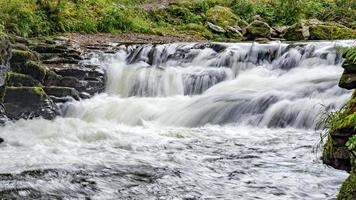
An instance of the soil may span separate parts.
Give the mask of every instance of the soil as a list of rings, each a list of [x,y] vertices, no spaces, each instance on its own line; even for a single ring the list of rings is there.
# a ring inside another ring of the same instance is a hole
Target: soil
[[[85,34],[76,33],[69,35],[69,39],[80,43],[81,44],[87,44],[91,45],[113,43],[139,44],[152,43],[159,44],[166,43],[189,42],[197,42],[197,40],[189,37],[189,36],[176,37],[174,36],[164,36],[144,34],[135,33],[119,34],[118,35],[114,34],[107,33],[95,34]]]

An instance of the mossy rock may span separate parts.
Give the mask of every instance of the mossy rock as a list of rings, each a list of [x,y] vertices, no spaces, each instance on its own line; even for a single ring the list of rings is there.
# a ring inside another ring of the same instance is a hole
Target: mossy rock
[[[46,75],[47,69],[38,62],[32,61],[27,61],[26,63],[22,65],[18,65],[12,66],[12,70],[17,73],[25,74],[30,76],[39,81],[40,81],[42,84]]]
[[[324,24],[319,24],[310,28],[310,39],[315,40],[321,40],[340,39],[356,39],[356,30],[353,30],[349,28],[333,23],[322,23]]]
[[[33,52],[31,51],[27,51],[15,49],[13,49],[12,52],[11,64],[23,64],[27,62],[28,61],[37,61],[39,60],[37,55]]]
[[[337,200],[355,200],[356,198],[356,175],[355,171],[352,171],[349,176],[343,183],[341,187],[340,191],[337,197]]]
[[[267,23],[262,21],[256,21],[258,20],[254,21],[247,27],[246,28],[246,32],[248,39],[262,38],[266,38],[270,36],[272,28],[271,30],[271,28]]]
[[[214,7],[209,9],[206,13],[206,20],[216,25],[224,27],[234,25],[239,18],[238,16],[234,14],[230,8],[220,6],[216,6]]]
[[[244,40],[244,37],[242,33],[241,33],[235,28],[231,26],[230,26],[226,28],[226,36],[231,39],[233,39],[237,41],[241,41]]]
[[[28,75],[18,73],[10,72],[7,75],[7,86],[11,86],[18,87],[26,86],[31,87],[39,86],[42,84],[37,80]]]
[[[286,40],[293,41],[298,41],[305,40],[309,39],[310,34],[309,32],[309,28],[304,22],[300,22],[293,25],[288,28],[283,36]]]

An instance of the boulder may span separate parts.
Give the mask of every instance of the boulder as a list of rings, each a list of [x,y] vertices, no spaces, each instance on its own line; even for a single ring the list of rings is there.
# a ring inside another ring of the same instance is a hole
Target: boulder
[[[310,39],[314,40],[318,40],[343,39],[355,39],[356,37],[356,31],[336,23],[324,23],[320,24],[317,24],[313,26],[310,27]]]
[[[339,87],[347,89],[352,89],[356,88],[356,74],[344,72],[339,82]]]
[[[253,39],[263,37],[261,38],[266,38],[270,37],[272,30],[272,29],[266,22],[255,20],[247,27],[246,28],[246,35],[248,39]]]
[[[283,36],[286,40],[293,41],[308,40],[310,36],[309,28],[310,27],[306,25],[305,22],[301,22],[293,25],[288,28]]]
[[[352,39],[356,38],[356,31],[334,22],[322,22],[316,19],[312,19],[310,20],[305,20],[301,22],[295,24],[289,27],[283,37],[288,40],[292,41],[307,40],[309,39],[314,40],[322,40],[345,39]]]
[[[235,15],[230,8],[219,6],[214,6],[214,7],[209,9],[206,13],[206,20],[218,26],[220,26],[225,27],[230,25],[231,26],[235,24],[237,19],[238,19],[238,16]]]
[[[221,27],[214,24],[210,22],[207,22],[208,27],[214,32],[217,33],[226,33],[226,30],[225,32],[224,28]]]
[[[56,117],[56,116],[60,114],[59,108],[55,104],[48,96],[45,92],[42,87],[7,87],[5,96],[4,100],[4,104],[6,109],[6,115],[11,119],[17,120],[22,118],[29,119],[37,117],[42,117],[46,119],[52,119]]]

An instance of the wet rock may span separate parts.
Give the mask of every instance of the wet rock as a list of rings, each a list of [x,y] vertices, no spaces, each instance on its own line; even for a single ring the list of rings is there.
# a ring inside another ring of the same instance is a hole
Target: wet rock
[[[226,33],[226,30],[225,32],[224,28],[221,27],[209,22],[207,22],[208,27],[214,32],[217,33]]]
[[[344,72],[339,82],[339,87],[347,89],[352,89],[356,88],[356,74]]]
[[[44,91],[45,91],[47,95],[57,97],[55,98],[58,102],[58,99],[62,98],[65,102],[67,99],[66,97],[70,97],[74,99],[75,100],[80,100],[80,97],[79,93],[76,89],[68,87],[48,86],[50,87],[44,87]]]
[[[22,118],[29,119],[37,117],[42,117],[46,119],[52,119],[59,115],[60,113],[59,109],[49,97],[41,87],[6,87],[6,94],[4,99],[4,103],[6,110],[6,115],[11,119],[20,119]]]
[[[252,39],[252,40],[256,38],[266,38],[270,37],[272,30],[272,29],[266,22],[255,20],[257,21],[253,21],[246,29],[246,35],[248,39]]]
[[[50,59],[44,60],[43,59],[43,63],[46,64],[76,64],[80,61],[79,60],[72,58],[67,58],[55,57]]]
[[[2,124],[2,122],[6,120],[5,111],[4,113],[5,110],[2,103],[3,103],[3,98],[5,94],[5,89],[6,79],[7,73],[10,67],[10,61],[12,54],[11,47],[9,39],[5,34],[0,31],[0,124]]]

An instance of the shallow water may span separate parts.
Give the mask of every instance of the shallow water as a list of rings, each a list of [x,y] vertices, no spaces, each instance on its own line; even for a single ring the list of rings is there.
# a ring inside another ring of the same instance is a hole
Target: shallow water
[[[342,181],[346,178],[347,173],[324,166],[319,159],[322,150],[318,146],[320,139],[317,120],[323,112],[340,108],[350,96],[350,92],[337,87],[338,80],[342,72],[340,56],[334,50],[335,46],[351,46],[353,41],[338,41],[290,45],[281,43],[261,44],[221,44],[220,48],[195,44],[178,44],[151,46],[132,46],[123,48],[114,55],[96,54],[87,62],[101,64],[108,72],[107,92],[91,99],[62,105],[65,116],[51,121],[40,119],[19,121],[0,128],[0,135],[6,142],[0,145],[0,195],[5,198],[31,199],[35,198],[52,199],[272,199],[334,199]]]

